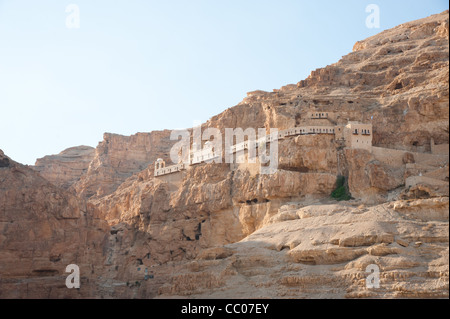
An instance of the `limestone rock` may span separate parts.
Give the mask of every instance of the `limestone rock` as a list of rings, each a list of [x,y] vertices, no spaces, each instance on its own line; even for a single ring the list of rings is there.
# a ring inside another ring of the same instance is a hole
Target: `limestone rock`
[[[86,207],[84,201],[57,187],[41,177],[38,173],[27,167],[10,160],[8,167],[0,167],[0,298],[82,298],[102,294],[100,286],[93,285],[92,281],[101,269],[104,262],[103,249],[103,243],[108,226],[105,222],[92,216]],[[82,290],[69,289],[65,286],[66,268],[70,264],[77,264],[80,268]],[[0,152],[0,160],[7,158]]]
[[[353,51],[334,64],[311,72],[311,76],[295,85],[287,85],[272,92],[251,91],[242,102],[203,123],[201,128],[217,127],[224,133],[225,128],[276,128],[280,130],[305,125],[332,126],[338,130],[352,121],[372,124],[372,147],[351,147],[339,137],[344,133],[300,135],[279,140],[279,168],[274,174],[261,174],[257,164],[200,163],[177,173],[154,177],[153,162],[160,157],[168,161],[170,149],[175,141],[169,141],[170,130],[124,136],[106,133],[97,147],[85,173],[88,155],[66,165],[64,154],[38,160],[39,170],[52,184],[35,171],[15,163],[0,151],[0,297],[58,297],[167,298],[178,297],[201,298],[439,298],[448,298],[449,257],[448,210],[448,116],[448,11],[427,18],[403,24],[357,43]],[[62,271],[69,262],[81,264],[85,289],[75,292],[65,289]],[[337,202],[330,198],[338,176],[344,176],[353,200]],[[380,270],[380,289],[366,287],[367,267],[376,265]],[[323,118],[311,118],[315,112],[328,114]],[[70,192],[62,188],[71,185]]]
[[[4,154],[0,149],[0,168],[2,168],[9,167],[10,163],[10,159],[6,156]]]
[[[94,158],[95,149],[88,146],[79,146],[67,149],[56,155],[52,155],[37,159],[35,164],[32,168],[39,172],[44,178],[58,186],[67,189],[80,179],[82,175],[86,172],[91,162]]]
[[[149,133],[140,133],[130,136],[124,136],[116,134],[105,133],[103,141],[101,141],[95,150],[95,155],[89,166],[87,171],[74,186],[78,194],[82,196],[89,197],[94,195],[101,196],[107,195],[114,191],[120,184],[133,174],[141,171],[160,157],[168,158],[170,149],[175,141],[170,141],[170,130],[164,131],[156,131]]]
[[[224,246],[231,253],[219,262],[212,263],[202,258],[196,258],[196,269],[186,269],[175,276],[183,278],[183,282],[204,281],[210,280],[205,274],[214,274],[214,280],[217,284],[206,289],[192,285],[188,287],[178,280],[171,280],[160,288],[159,297],[187,296],[197,298],[217,298],[244,297],[250,294],[259,298],[329,298],[364,298],[433,297],[448,298],[448,261],[443,260],[448,254],[448,213],[445,219],[431,217],[424,228],[423,221],[403,219],[396,210],[385,204],[377,205],[366,208],[357,208],[340,203],[338,209],[323,216],[324,206],[320,205],[306,206],[312,212],[309,218],[279,222],[263,227],[241,241]],[[372,264],[380,268],[380,289],[366,288],[365,279],[368,275],[366,267]],[[409,247],[408,242],[421,241],[426,244]],[[435,205],[430,203],[429,210]]]

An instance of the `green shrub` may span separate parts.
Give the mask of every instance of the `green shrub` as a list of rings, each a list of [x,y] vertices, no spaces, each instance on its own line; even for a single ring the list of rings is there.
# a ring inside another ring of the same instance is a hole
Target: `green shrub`
[[[339,201],[345,200],[349,200],[351,199],[351,195],[348,191],[346,183],[346,180],[344,176],[338,176],[336,182],[336,189],[331,193],[331,197]]]
[[[338,188],[345,185],[345,177],[343,176],[338,176],[336,182],[336,187]]]

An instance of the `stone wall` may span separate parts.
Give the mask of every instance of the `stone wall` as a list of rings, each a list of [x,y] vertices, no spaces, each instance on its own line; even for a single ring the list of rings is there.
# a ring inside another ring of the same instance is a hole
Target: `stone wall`
[[[405,153],[408,153],[405,151],[378,147],[372,147],[372,153],[376,159],[385,164],[390,166],[397,167],[404,165],[403,161],[403,157]]]
[[[431,150],[432,154],[443,155],[449,155],[449,144],[434,145],[434,143],[432,143],[431,146]]]

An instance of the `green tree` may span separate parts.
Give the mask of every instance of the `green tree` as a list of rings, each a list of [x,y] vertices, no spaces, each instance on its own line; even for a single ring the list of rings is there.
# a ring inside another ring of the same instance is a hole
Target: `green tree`
[[[352,198],[350,192],[349,194],[348,187],[346,182],[346,178],[343,176],[338,176],[336,182],[336,186],[335,190],[331,193],[331,197],[339,201],[345,200],[349,200]]]

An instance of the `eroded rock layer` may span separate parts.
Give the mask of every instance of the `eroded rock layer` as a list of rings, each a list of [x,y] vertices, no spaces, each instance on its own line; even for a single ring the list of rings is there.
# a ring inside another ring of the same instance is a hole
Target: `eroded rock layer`
[[[35,168],[42,175],[13,161],[0,152],[0,297],[32,297],[169,298],[173,297],[312,298],[439,298],[448,297],[449,255],[448,203],[449,189],[449,86],[448,11],[427,18],[403,24],[355,44],[352,52],[333,65],[313,71],[307,79],[270,92],[251,91],[242,102],[203,123],[202,128],[217,127],[224,133],[225,128],[276,128],[280,130],[311,125],[343,128],[351,121],[372,124],[372,144],[364,148],[350,147],[335,133],[290,136],[279,140],[278,170],[272,174],[261,174],[258,164],[203,163],[189,166],[180,172],[154,177],[154,163],[157,158],[168,160],[171,147],[170,131],[141,133],[131,136],[106,134],[95,150],[77,148],[39,160]],[[82,271],[82,288],[75,293],[64,287],[64,266],[79,263]],[[337,201],[331,198],[338,176],[343,176],[345,190],[351,194],[351,200]],[[374,267],[379,271],[380,288],[369,288],[366,280]],[[322,112],[326,117],[313,117]]]
[[[67,189],[80,179],[87,171],[90,164],[94,158],[95,150],[94,148],[87,146],[80,146],[67,149],[57,155],[46,156],[36,160],[35,166],[32,167],[41,174],[41,176],[58,186]]]

